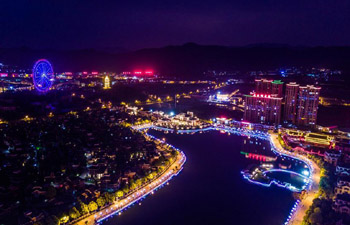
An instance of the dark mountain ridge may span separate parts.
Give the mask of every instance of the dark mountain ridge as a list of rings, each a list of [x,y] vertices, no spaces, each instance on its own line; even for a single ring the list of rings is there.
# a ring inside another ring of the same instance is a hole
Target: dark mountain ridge
[[[208,45],[200,45],[193,43],[189,43],[179,46],[168,46],[160,48],[153,48],[143,49],[131,52],[116,53],[106,52],[100,50],[90,49],[64,51],[52,50],[34,50],[27,48],[20,48],[12,49],[0,48],[0,62],[11,65],[30,68],[35,61],[40,58],[48,58],[53,64],[56,72],[69,71],[98,70],[99,71],[112,71],[119,72],[127,70],[142,69],[147,69],[151,68],[160,73],[166,75],[172,75],[182,77],[199,77],[206,71],[211,69],[224,70],[264,70],[275,69],[279,67],[301,66],[314,67],[324,67],[346,71],[350,71],[350,46],[321,47],[293,47],[282,45],[261,44],[252,46],[240,47],[235,47]]]

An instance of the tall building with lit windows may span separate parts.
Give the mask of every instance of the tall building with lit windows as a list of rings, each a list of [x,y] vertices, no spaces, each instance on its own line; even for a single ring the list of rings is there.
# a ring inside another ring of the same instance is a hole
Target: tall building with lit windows
[[[273,95],[277,95],[277,97],[283,97],[283,82],[280,80],[273,80],[275,81],[271,82],[271,94]]]
[[[286,85],[285,96],[284,114],[283,119],[284,121],[289,122],[294,124],[296,123],[297,113],[298,96],[299,92],[299,84],[295,83],[296,82],[291,82]]]
[[[282,98],[277,96],[278,95],[260,94],[253,93],[250,95],[245,95],[245,103],[244,120],[254,123],[260,123],[270,125],[274,125],[276,126],[280,124]]]
[[[261,79],[256,79],[255,82],[255,92],[261,94],[271,94],[271,88],[273,80]]]
[[[280,80],[274,80],[260,79],[256,79],[255,82],[255,92],[260,94],[264,94],[277,95],[277,97],[283,97],[283,82]]]
[[[299,88],[299,92],[297,108],[297,125],[304,126],[312,126],[316,125],[317,117],[318,104],[319,102],[320,87],[316,87],[312,85],[308,85],[306,86],[300,86]]]

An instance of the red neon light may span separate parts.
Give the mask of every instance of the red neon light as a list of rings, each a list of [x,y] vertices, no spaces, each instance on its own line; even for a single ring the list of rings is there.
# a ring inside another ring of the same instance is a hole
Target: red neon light
[[[98,72],[94,71],[90,74],[94,75],[98,75]]]
[[[6,73],[0,73],[0,76],[3,77],[8,77],[8,74]]]
[[[131,74],[131,72],[125,72],[121,73],[125,75],[126,74]]]
[[[135,74],[139,75],[142,74],[142,71],[134,71],[134,75]]]
[[[82,74],[87,75],[88,73],[89,72],[83,71]]]
[[[66,75],[72,75],[72,72],[65,72]]]
[[[336,125],[334,126],[327,127],[330,129],[333,129],[338,127]]]
[[[267,98],[271,98],[271,95],[269,94],[255,94],[254,92],[253,97]]]
[[[145,74],[152,75],[153,73],[153,71],[149,70],[150,71],[145,71]]]

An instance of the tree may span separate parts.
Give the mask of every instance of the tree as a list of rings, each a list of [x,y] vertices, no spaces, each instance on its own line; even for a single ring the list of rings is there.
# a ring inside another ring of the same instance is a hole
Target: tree
[[[142,185],[142,180],[141,179],[137,179],[135,183],[138,187]]]
[[[157,172],[152,172],[153,179],[154,178],[157,176]]]
[[[322,191],[327,195],[325,196],[329,196],[331,195],[333,190],[330,180],[328,176],[322,176],[320,180],[320,183],[319,183],[321,191]]]
[[[131,182],[130,189],[133,190],[137,188],[137,186],[135,182],[134,181],[132,184]]]
[[[107,191],[104,195],[104,197],[107,203],[113,203],[114,199],[114,195],[108,192]]]
[[[147,177],[142,177],[144,178],[140,178],[142,179],[142,183],[146,183],[148,181]]]
[[[59,222],[61,223],[59,224],[64,224],[68,222],[69,220],[69,216],[68,215],[64,213],[61,217]]]
[[[70,209],[69,213],[69,217],[73,219],[79,218],[80,217],[80,213],[79,212],[76,208],[77,207],[72,207],[74,208]]]
[[[98,205],[93,201],[91,201],[88,205],[89,210],[92,212],[97,210],[98,209]]]
[[[84,203],[80,201],[80,212],[82,215],[87,214],[89,213],[89,209],[88,205],[87,205]]]
[[[116,192],[116,196],[119,198],[123,197],[124,193],[123,191],[119,190]]]
[[[157,173],[159,173],[163,172],[165,167],[163,166],[159,166],[157,170]]]
[[[101,207],[103,207],[104,206],[106,202],[104,198],[103,197],[99,197],[96,201],[98,206]]]
[[[129,188],[126,186],[123,188],[123,192],[126,194],[129,192]]]
[[[309,222],[312,224],[322,224],[323,220],[321,212],[319,211],[320,212],[315,212],[310,215]]]
[[[150,180],[152,180],[154,177],[152,173],[151,173],[147,175],[147,178]]]

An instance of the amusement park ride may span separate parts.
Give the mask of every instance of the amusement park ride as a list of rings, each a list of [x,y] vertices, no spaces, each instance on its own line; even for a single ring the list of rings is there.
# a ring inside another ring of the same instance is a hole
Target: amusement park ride
[[[49,91],[53,83],[54,79],[54,72],[52,66],[48,60],[44,59],[40,59],[34,64],[33,71],[33,80],[34,86],[37,90],[41,92],[45,92]]]

